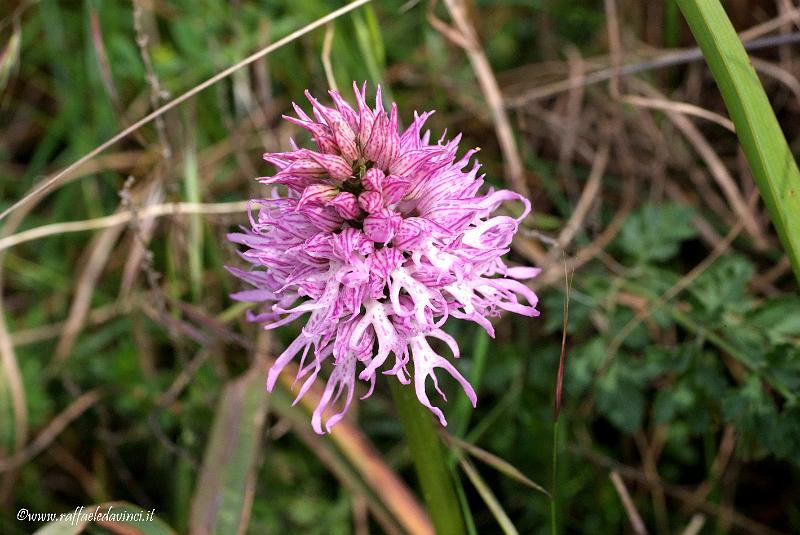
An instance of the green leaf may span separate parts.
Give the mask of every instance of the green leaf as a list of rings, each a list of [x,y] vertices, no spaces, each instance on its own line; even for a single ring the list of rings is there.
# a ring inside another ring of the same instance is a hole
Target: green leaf
[[[571,397],[576,397],[582,394],[592,383],[596,371],[604,360],[607,354],[605,345],[600,337],[596,337],[589,342],[571,350],[566,366],[566,377],[565,386],[567,391]]]
[[[719,0],[678,0],[678,4],[708,63],[736,128],[736,132],[770,216],[793,267],[796,277],[800,280],[800,222],[800,171],[757,75],[741,42]]]
[[[749,316],[748,320],[751,325],[765,334],[772,344],[789,341],[791,339],[800,339],[800,300],[796,297],[782,297],[767,301],[756,311]]]
[[[785,405],[779,412],[771,395],[763,389],[760,380],[751,377],[742,387],[732,392],[723,399],[722,405],[724,418],[735,425],[740,434],[743,447],[752,454],[759,454],[758,445],[779,458],[785,458],[800,463],[800,409],[795,405]]]
[[[659,390],[654,401],[652,411],[654,420],[656,424],[662,424],[670,422],[679,415],[685,414],[696,402],[696,394],[683,382],[674,387],[666,390]]]
[[[223,534],[243,532],[252,505],[253,495],[250,490],[255,483],[256,466],[261,450],[260,445],[267,407],[263,386],[265,370],[262,366],[254,365],[246,374],[231,382],[224,389],[215,416],[192,504],[189,523],[191,533],[216,533]]]
[[[750,376],[743,386],[731,392],[722,399],[722,410],[725,420],[735,425],[740,434],[742,446],[745,452],[749,450],[751,454],[758,453],[757,447],[762,446],[775,453],[776,439],[775,441],[779,416],[774,403],[769,394],[765,392],[758,377]]]
[[[142,520],[112,521],[97,521],[96,523],[115,534],[124,535],[175,535],[175,532],[165,523],[153,515],[150,519]],[[109,513],[120,515],[136,515],[140,517],[146,517],[148,512],[134,505],[123,502],[113,502],[105,505],[112,507]]]
[[[658,205],[651,203],[647,203],[638,211],[629,216],[622,227],[618,240],[619,245],[625,253],[639,261],[663,261],[669,259],[677,254],[681,242],[695,236],[696,232],[690,223],[692,212],[688,207],[672,203]]]
[[[550,493],[540,485],[536,483],[523,474],[520,470],[507,461],[490,452],[476,446],[453,435],[449,435],[445,434],[444,436],[447,442],[458,448],[461,448],[472,456],[495,469],[508,477],[521,483],[550,497]]]
[[[651,415],[655,424],[671,423],[683,425],[686,432],[696,435],[706,433],[716,419],[719,412],[719,401],[728,390],[730,384],[722,377],[717,355],[703,352],[690,346],[681,346],[674,348],[654,348],[646,353],[645,362],[654,361],[662,366],[668,363],[670,368],[664,372],[672,378],[672,383],[658,389],[653,402]]]
[[[623,431],[631,434],[640,429],[642,424],[645,404],[645,398],[642,390],[643,386],[628,372],[628,368],[620,363],[621,354],[617,358],[606,374],[602,376],[598,382],[596,396],[597,406],[600,413],[607,417],[614,426]]]
[[[34,532],[34,535],[77,535],[84,531],[84,530],[89,523],[88,520],[84,521],[73,521],[70,519],[65,519],[51,522]]]
[[[696,299],[710,318],[717,318],[722,309],[726,307],[741,311],[748,302],[746,285],[754,273],[754,267],[746,258],[735,254],[729,254],[716,261],[696,279],[689,289],[690,294]]]
[[[800,348],[787,346],[784,345],[776,347],[768,353],[766,360],[768,364],[766,374],[770,376],[772,380],[781,384],[788,390],[795,392],[800,391]]]

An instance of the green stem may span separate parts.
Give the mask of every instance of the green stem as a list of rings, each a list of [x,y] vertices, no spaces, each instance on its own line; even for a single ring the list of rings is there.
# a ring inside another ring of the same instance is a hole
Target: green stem
[[[429,411],[419,403],[411,387],[394,381],[389,381],[393,398],[401,420],[423,495],[436,531],[437,535],[464,535],[466,531],[463,517],[444,454],[441,441],[436,431],[435,424]]]

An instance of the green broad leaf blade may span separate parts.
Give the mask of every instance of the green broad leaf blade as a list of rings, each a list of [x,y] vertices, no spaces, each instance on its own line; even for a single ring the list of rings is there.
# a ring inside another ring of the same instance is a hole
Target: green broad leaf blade
[[[255,364],[247,373],[231,382],[224,388],[216,413],[192,503],[189,521],[189,532],[199,534],[216,533],[220,534],[239,533],[243,531],[252,506],[253,493],[249,491],[255,483],[256,467],[260,452],[260,445],[267,409],[267,398],[264,394],[265,368]]]
[[[800,298],[784,296],[766,301],[763,306],[753,312],[749,317],[749,321],[752,326],[765,334],[771,344],[785,343],[795,340],[800,342]]]
[[[791,460],[797,463],[800,457],[800,411],[795,404],[786,404],[779,408],[770,394],[763,389],[759,378],[751,377],[739,388],[732,391],[722,399],[722,414],[726,421],[735,425],[739,434],[739,442],[742,453],[750,453],[754,456],[760,456],[760,447],[778,458]]]
[[[480,388],[488,359],[489,351],[489,339],[488,335],[482,327],[476,327],[473,340],[472,353],[472,367],[468,377],[476,392],[480,392]],[[453,419],[453,428],[456,436],[463,436],[467,431],[472,414],[472,408],[466,396],[461,396],[455,401],[456,406]]]
[[[724,9],[718,0],[678,0],[678,4],[698,43],[714,76],[736,128],[736,132],[754,176],[756,183],[797,278],[800,280],[800,193],[800,171],[753,66]]]
[[[288,390],[284,384],[280,383],[270,395],[270,408],[274,413],[292,424],[293,431],[317,458],[341,483],[354,496],[360,496],[367,502],[370,512],[386,533],[417,533],[421,531],[406,524],[403,531],[403,519],[387,506],[383,499],[366,480],[364,472],[337,448],[335,441],[328,435],[316,435],[308,422],[308,415],[302,408],[292,405],[295,395]],[[293,517],[303,517],[305,524],[311,524],[326,513],[307,496],[287,496],[281,498],[287,502],[286,506]],[[345,442],[359,440],[350,434],[340,439]],[[340,433],[347,422],[343,421],[335,428],[335,432]],[[383,489],[390,488],[382,480]]]
[[[768,363],[767,374],[773,381],[783,385],[787,389],[795,392],[800,391],[800,347],[777,346],[773,350],[769,352],[766,358]]]
[[[195,302],[199,302],[202,294],[203,260],[203,222],[199,214],[189,215],[188,238],[188,264],[192,295]],[[193,135],[187,135],[184,160],[184,185],[187,202],[198,203],[202,200],[200,179],[198,167],[197,152]],[[187,132],[193,132],[193,125],[191,118],[187,121]]]
[[[14,450],[15,418],[10,386],[7,374],[0,370],[0,451],[6,453]]]

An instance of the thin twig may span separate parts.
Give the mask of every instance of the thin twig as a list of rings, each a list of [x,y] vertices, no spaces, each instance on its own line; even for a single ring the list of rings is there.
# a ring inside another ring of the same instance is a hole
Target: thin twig
[[[578,144],[579,136],[584,125],[584,109],[583,104],[585,91],[582,86],[569,91],[566,97],[565,110],[563,121],[563,133],[559,149],[559,172],[564,178],[565,189],[573,196],[578,186],[574,183],[572,160]],[[567,57],[570,78],[578,78],[584,74],[586,66],[578,48],[571,45],[566,47],[565,53]]]
[[[698,501],[705,501],[705,500],[722,478],[735,449],[736,441],[736,433],[734,427],[730,425],[726,425],[719,445],[718,450],[709,470],[709,475],[706,481],[699,485],[694,493],[695,496]]]
[[[672,111],[686,115],[690,115],[702,118],[715,123],[723,127],[732,132],[736,132],[733,122],[729,119],[721,115],[696,105],[683,102],[677,102],[666,99],[641,97],[637,95],[625,95],[620,97],[621,101],[629,103],[636,106],[667,111]]]
[[[459,459],[459,463],[470,481],[473,485],[497,521],[502,531],[506,535],[518,535],[518,531],[514,526],[507,514],[491,489],[483,480],[477,470],[466,457],[462,456]]]
[[[574,271],[594,258],[615,238],[621,229],[624,222],[633,208],[634,187],[632,182],[628,182],[624,193],[622,205],[605,229],[601,233],[592,243],[576,252],[574,256],[566,260],[567,270]],[[553,284],[561,279],[562,275],[561,265],[554,263],[549,266],[545,267],[545,271],[531,282],[531,286],[536,290]],[[511,244],[514,249],[524,254],[524,249],[520,249],[521,240],[516,240]]]
[[[732,210],[752,238],[757,249],[763,250],[769,246],[763,230],[759,225],[757,219],[746,202],[734,179],[710,143],[693,122],[684,115],[673,110],[666,110],[667,116],[684,136],[698,154],[706,163],[713,177],[717,182]],[[635,81],[636,87],[648,96],[663,99],[664,97],[658,90],[643,81]]]
[[[647,535],[648,532],[644,523],[634,504],[632,499],[623,481],[618,472],[612,471],[609,476],[620,498],[627,516],[633,528],[634,532],[638,535]]]
[[[511,187],[519,193],[528,197],[529,191],[521,158],[507,114],[500,89],[488,58],[478,39],[477,33],[470,20],[463,0],[444,0],[456,27],[458,33],[464,40],[460,43],[469,59],[491,112],[492,117],[503,157],[506,170],[506,175]]]
[[[67,318],[55,349],[54,358],[55,362],[63,361],[71,352],[90,310],[92,297],[94,290],[111,255],[113,248],[124,229],[118,226],[108,228],[93,240],[89,250],[82,262],[82,271],[77,281],[76,287]]]
[[[597,152],[585,187],[569,219],[559,235],[557,241],[557,248],[562,250],[567,247],[583,224],[585,218],[594,202],[596,201],[600,188],[602,178],[609,160],[609,146],[606,142]],[[556,254],[556,249],[552,249],[550,259],[552,262],[552,255]]]
[[[250,200],[225,203],[168,203],[152,205],[135,213],[133,210],[121,211],[105,217],[79,221],[55,223],[34,228],[15,234],[0,239],[0,251],[33,240],[55,235],[101,229],[126,224],[138,217],[150,217],[173,216],[191,214],[228,214],[246,212],[250,204]]]
[[[706,521],[706,516],[700,513],[695,513],[697,514],[693,515],[689,523],[683,531],[681,535],[698,535],[701,531]]]
[[[163,94],[158,76],[155,71],[148,46],[150,42],[150,36],[145,32],[142,20],[144,10],[140,0],[133,0],[133,24],[136,35],[136,41],[145,71],[145,77],[150,88],[149,98],[152,109],[157,109],[161,101]],[[160,115],[154,118],[164,164],[170,161],[172,150],[167,138],[166,129],[163,117]]]
[[[490,452],[462,439],[448,433],[440,429],[440,436],[453,447],[463,449],[472,456],[486,464],[494,468],[510,478],[515,480],[533,489],[542,493],[550,498],[550,494],[545,488],[531,480],[518,469],[507,461]]]
[[[632,63],[621,66],[617,72],[611,67],[601,69],[588,73],[581,77],[571,78],[529,89],[518,95],[505,97],[506,106],[513,108],[526,106],[532,101],[550,97],[577,87],[591,85],[607,81],[616,75],[620,77],[626,77],[654,70],[676,66],[703,60],[703,55],[699,48],[693,48],[668,52],[647,61]],[[746,50],[750,52],[766,48],[770,48],[786,44],[792,44],[800,42],[800,31],[785,35],[765,37],[744,43]]]
[[[609,86],[609,91],[613,99],[617,99],[620,95],[619,80],[620,70],[623,59],[618,16],[616,2],[615,0],[605,0],[604,5],[607,22],[607,30],[611,63],[611,74]]]
[[[750,60],[756,71],[773,78],[786,86],[793,94],[798,101],[800,101],[800,82],[797,77],[788,70],[783,68],[777,64],[759,58],[751,57]]]
[[[573,452],[584,457],[593,463],[604,468],[613,470],[626,480],[633,481],[649,488],[656,486],[662,487],[665,493],[685,503],[693,509],[727,519],[735,526],[749,533],[756,535],[780,535],[781,532],[762,524],[739,513],[731,507],[707,502],[699,502],[694,499],[693,493],[678,486],[666,483],[661,480],[648,477],[640,471],[632,467],[620,463],[615,460],[584,447],[570,445],[569,449]]]
[[[0,460],[0,472],[12,470],[40,453],[72,422],[101,399],[102,395],[100,389],[95,389],[82,394],[48,424],[31,443],[11,456]]]
[[[8,386],[12,409],[14,430],[13,449],[15,453],[21,451],[28,437],[29,429],[29,417],[26,393],[19,362],[7,327],[3,296],[3,264],[6,254],[0,249],[0,395],[5,396],[4,392]],[[13,234],[30,211],[31,207],[24,207],[11,217],[0,229],[0,239]],[[16,476],[14,472],[10,470],[0,481],[0,503],[4,503],[15,489]]]
[[[14,346],[22,346],[48,340],[59,336],[64,328],[66,322],[61,321],[53,323],[16,331],[11,334],[11,340]],[[86,323],[93,325],[97,325],[102,324],[122,314],[129,312],[131,300],[124,302],[115,302],[98,307],[90,311],[87,315]]]
[[[338,88],[333,71],[331,60],[331,56],[333,40],[335,32],[335,27],[333,23],[329,23],[326,27],[323,43],[321,58],[328,85],[330,89],[338,92]]]

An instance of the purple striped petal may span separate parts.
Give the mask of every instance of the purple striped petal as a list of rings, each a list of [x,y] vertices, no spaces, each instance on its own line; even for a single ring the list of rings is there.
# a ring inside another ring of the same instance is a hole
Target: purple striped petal
[[[359,200],[359,204],[363,210],[370,214],[373,214],[383,209],[384,204],[382,195],[377,191],[365,191],[360,194],[358,200]]]
[[[327,206],[335,208],[336,212],[343,218],[346,220],[352,220],[359,216],[360,211],[358,199],[355,195],[349,192],[341,192],[330,201],[327,204]]]
[[[363,229],[366,236],[374,242],[386,244],[390,242],[401,225],[402,217],[397,213],[387,209],[383,209],[366,217],[363,224]]]
[[[403,198],[410,188],[410,181],[408,178],[393,174],[386,177],[382,191],[386,204],[394,204],[398,202]]]
[[[323,184],[314,184],[305,188],[297,204],[296,209],[298,210],[309,203],[324,204],[336,197],[339,189],[334,186]]]
[[[376,168],[370,168],[364,175],[362,179],[362,183],[367,190],[381,192],[383,188],[384,180],[386,176],[384,172]]]
[[[350,177],[353,173],[351,165],[343,158],[337,155],[331,154],[320,154],[311,152],[309,155],[314,161],[327,171],[331,178],[338,180],[344,180]]]

